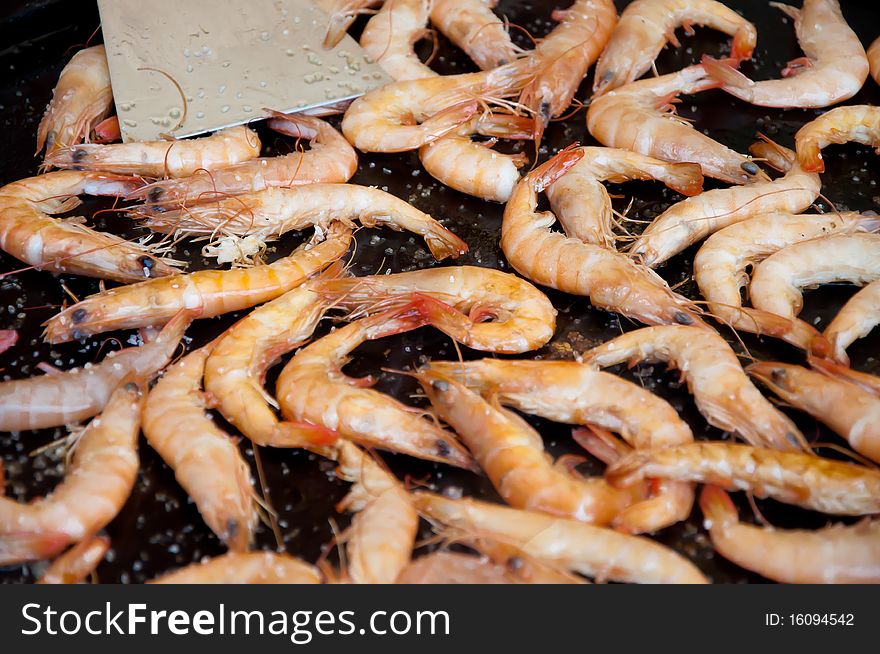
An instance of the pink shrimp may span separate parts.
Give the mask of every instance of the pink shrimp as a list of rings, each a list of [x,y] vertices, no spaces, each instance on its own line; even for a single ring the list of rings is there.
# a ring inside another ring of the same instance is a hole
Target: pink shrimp
[[[512,62],[521,54],[520,49],[512,43],[507,27],[491,10],[497,5],[498,0],[434,0],[430,9],[430,19],[440,32],[461,49],[482,69],[486,70]]]

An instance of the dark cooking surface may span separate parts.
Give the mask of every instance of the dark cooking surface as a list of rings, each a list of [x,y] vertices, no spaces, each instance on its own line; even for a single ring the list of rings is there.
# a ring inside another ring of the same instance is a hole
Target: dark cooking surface
[[[88,2],[41,0],[0,9],[0,184],[36,173],[37,160],[33,156],[36,128],[70,48],[85,42],[98,25],[97,13]],[[134,492],[119,516],[107,529],[113,548],[97,573],[102,582],[140,582],[159,573],[224,551],[157,454],[141,439],[141,472]],[[0,358],[6,379],[39,374],[34,365],[44,360],[63,369],[98,360],[120,344],[104,335],[91,341],[50,347],[41,341],[41,325],[66,299],[61,282],[80,298],[98,290],[97,280],[31,271],[0,277],[0,328],[19,329],[20,342]],[[497,245],[502,207],[470,198],[442,186],[421,170],[415,153],[396,155],[361,155],[355,183],[378,185],[437,217],[470,245],[470,253],[456,262],[509,270]],[[301,451],[263,449],[260,453],[286,551],[314,562],[332,536],[330,517],[343,529],[349,516],[336,514],[333,505],[345,495],[347,484],[332,477],[333,465]],[[751,107],[717,91],[683,99],[680,112],[719,140],[743,152],[759,130],[791,147],[794,131],[819,112],[774,110]],[[46,494],[63,475],[63,453],[57,448],[34,457],[30,452],[64,435],[63,429],[16,434],[0,433],[0,454],[6,469],[6,494],[20,501]],[[560,313],[554,341],[531,357],[568,358],[637,325],[590,307],[587,299],[550,291],[550,297]],[[880,192],[876,187],[880,160],[869,148],[850,145],[829,150],[823,192],[839,209],[880,210]],[[455,358],[455,349],[442,333],[425,329],[363,346],[347,370],[351,375],[379,374],[379,368],[406,369],[430,359]],[[763,0],[726,0],[758,25],[759,41],[755,63],[744,63],[743,72],[757,79],[775,76],[786,60],[800,56],[790,23]],[[436,265],[418,238],[383,230],[361,230],[353,272],[362,275],[389,269],[395,272]],[[696,508],[690,520],[657,534],[659,540],[683,552],[716,582],[764,581],[713,554]],[[385,459],[399,476],[440,490],[496,500],[497,496],[486,478],[402,456],[386,455]],[[726,437],[706,424],[677,378],[660,366],[643,366],[624,376],[642,383],[670,401],[688,421],[698,438]],[[727,40],[709,30],[698,30],[697,37],[683,37],[681,50],[665,50],[657,65],[661,72],[671,72],[698,59],[700,53],[723,54]],[[627,197],[614,202],[620,210],[634,196],[634,218],[651,219],[679,197],[656,184],[632,183],[611,190]],[[803,317],[821,329],[856,289],[848,286],[828,286],[808,294]],[[501,0],[502,13],[537,36],[547,33],[552,2]],[[827,517],[763,500],[758,504],[768,520],[777,526],[813,528],[825,525]],[[581,113],[548,129],[541,157],[574,141],[592,145]],[[696,286],[690,279],[693,248],[660,269],[661,274],[684,293],[699,300]],[[844,12],[866,46],[874,38],[879,10],[843,1]],[[542,433],[551,454],[581,453],[568,436],[570,427],[528,418]],[[799,353],[780,342],[743,336],[754,357],[801,362]],[[877,357],[880,335],[877,331],[849,349],[856,368],[880,373]],[[241,313],[197,322],[187,336],[189,349],[203,344],[234,322]],[[381,372],[378,388],[414,405],[416,385],[404,376]],[[474,67],[440,37],[441,49],[433,66],[444,74],[469,71]],[[809,439],[844,443],[807,416],[791,412]],[[138,236],[128,220],[107,212],[95,220],[98,228]],[[1,582],[31,582],[42,564],[0,570]],[[850,103],[877,103],[880,89],[871,79]],[[286,153],[292,142],[261,131],[265,144]],[[272,530],[261,525],[257,539],[258,548],[275,548]],[[0,273],[22,268],[20,262],[0,253]],[[291,250],[300,240],[294,234],[278,243],[278,255]],[[744,518],[751,515],[742,493],[735,497]],[[84,215],[109,205],[87,200]],[[584,472],[599,474],[600,464],[583,466]],[[577,97],[587,98],[591,75]],[[197,246],[188,257],[201,266]],[[484,356],[462,348],[465,358]],[[112,334],[124,342],[131,333]],[[251,447],[241,444],[252,462]],[[422,537],[431,535],[424,523]]]

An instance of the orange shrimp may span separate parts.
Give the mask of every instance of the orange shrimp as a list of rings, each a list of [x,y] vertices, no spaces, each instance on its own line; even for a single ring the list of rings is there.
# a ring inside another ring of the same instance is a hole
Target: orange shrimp
[[[832,109],[800,128],[795,137],[798,160],[804,170],[824,173],[825,167],[821,150],[831,144],[840,144],[848,142],[856,142],[871,146],[880,153],[880,108],[869,105],[852,105]]]
[[[429,33],[426,26],[431,9],[431,0],[388,0],[383,5],[380,11],[368,21],[361,35],[360,45],[373,61],[377,63],[396,81],[400,81],[438,76],[433,70],[419,59],[413,49],[414,44]]]
[[[491,10],[497,5],[498,0],[434,0],[430,8],[430,19],[440,32],[469,56],[480,69],[487,70],[512,62],[521,54],[521,50],[513,44],[506,26]]]
[[[79,542],[54,560],[35,583],[40,584],[75,584],[80,583],[87,577],[93,574],[106,555],[110,547],[110,540],[105,536],[98,536]]]

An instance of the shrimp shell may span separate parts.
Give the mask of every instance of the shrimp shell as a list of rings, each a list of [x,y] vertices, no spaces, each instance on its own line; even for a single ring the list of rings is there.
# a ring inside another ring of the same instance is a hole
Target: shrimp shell
[[[714,547],[721,555],[740,566],[782,583],[832,584],[853,583],[880,583],[880,520],[864,521],[851,526],[835,525],[816,530],[788,530],[759,527],[740,522],[734,505],[726,493],[718,488],[708,486],[703,489],[700,501],[708,531]]]
[[[731,67],[704,56],[703,62],[711,76],[719,81],[723,90],[742,100],[758,106],[792,108],[814,108],[825,107],[848,99],[860,90],[869,73],[869,64],[863,46],[844,18],[837,0],[805,0],[801,9],[777,2],[770,3],[793,20],[797,39],[806,57],[789,62],[782,72],[782,79],[754,82]]]
[[[635,0],[624,9],[607,45],[597,63],[593,87],[594,97],[634,81],[650,70],[653,63],[668,42],[677,48],[681,47],[674,33],[676,28],[682,26],[688,33],[693,34],[692,25],[711,27],[733,38],[730,56],[737,61],[751,58],[757,39],[757,31],[754,25],[733,10],[714,0]]]
[[[622,148],[671,162],[691,162],[700,164],[704,175],[733,184],[742,184],[756,180],[767,180],[766,176],[750,158],[738,153],[696,130],[690,124],[674,117],[672,102],[681,94],[692,94],[716,87],[717,83],[710,78],[702,65],[688,67],[675,73],[639,81],[620,87],[593,100],[587,112],[587,124],[590,134],[605,146]]]
[[[674,551],[647,538],[625,534],[573,520],[520,510],[468,499],[454,500],[423,492],[414,493],[414,501],[419,512],[427,518],[470,534],[483,535],[514,545],[536,560],[602,580],[642,583],[709,583],[704,575],[689,561]]]
[[[0,248],[16,258],[38,269],[129,282],[173,274],[174,269],[164,261],[149,254],[147,249],[110,234],[95,231],[81,224],[74,217],[63,220],[46,215],[67,212],[80,204],[75,196],[82,193],[94,195],[123,196],[140,186],[141,182],[132,178],[75,171],[58,171],[10,183],[0,189]]]
[[[551,212],[537,212],[538,195],[583,156],[578,150],[566,150],[531,172],[519,182],[505,208],[501,236],[501,246],[510,265],[523,276],[539,284],[589,298],[595,308],[613,311],[649,324],[663,324],[670,323],[704,325],[691,301],[671,291],[662,278],[647,267],[638,264],[625,255],[609,249],[570,238],[549,229],[556,219]]]
[[[384,3],[380,11],[368,21],[361,35],[360,45],[369,56],[375,62],[396,81],[434,77],[438,75],[419,59],[413,49],[413,45],[428,33],[426,26],[431,9],[431,0],[391,0]]]
[[[794,365],[770,362],[757,362],[747,367],[747,372],[758,379],[788,404],[806,412],[827,425],[844,439],[858,452],[876,462],[880,463],[880,398],[854,384]]]
[[[465,52],[480,69],[487,70],[509,63],[517,59],[521,51],[512,42],[506,25],[492,11],[498,0],[434,0],[430,9],[430,19],[440,32],[459,48]]]
[[[880,83],[880,38],[876,38],[871,44],[866,53],[869,62],[870,74],[879,85]]]
[[[831,144],[841,144],[849,142],[855,142],[870,146],[880,153],[880,108],[868,105],[852,105],[832,109],[800,128],[795,137],[798,160],[802,168],[807,171],[824,172],[825,166],[821,150]]]
[[[24,505],[8,498],[0,497],[0,566],[53,556],[65,547],[98,532],[116,516],[131,493],[138,471],[137,441],[142,400],[142,394],[138,384],[128,383],[115,390],[107,402],[100,417],[94,419],[78,438],[71,463],[64,480],[47,496]]]
[[[109,354],[100,364],[88,365],[60,373],[4,382],[0,383],[0,431],[34,430],[76,423],[102,411],[116,388],[125,380],[135,379],[145,384],[161,369],[168,364],[192,318],[187,312],[179,312],[165,327],[155,340],[138,347],[131,347]]]
[[[110,548],[110,540],[105,536],[96,536],[96,537],[79,542],[54,560],[35,583],[40,584],[76,584],[93,574],[104,558]]]
[[[181,310],[199,310],[199,318],[208,318],[247,308],[275,298],[300,284],[344,255],[349,249],[351,234],[348,228],[337,225],[332,228],[327,240],[315,245],[305,244],[286,257],[268,265],[226,270],[203,270],[189,274],[172,276],[111,289],[91,296],[58,313],[45,323],[47,340],[52,343],[66,342],[84,335],[91,335],[112,330],[164,324]]]
[[[722,442],[696,442],[677,446],[636,451],[606,469],[606,477],[611,484],[623,487],[656,477],[716,485],[733,490],[750,491],[762,497],[769,497],[782,502],[833,515],[866,515],[880,512],[880,471],[853,464],[824,458],[801,452],[788,452]]]
[[[37,154],[46,146],[46,156],[52,155],[55,151],[88,139],[90,131],[112,110],[113,98],[110,77],[104,45],[98,45],[78,51],[63,69],[53,92],[53,96],[39,125],[37,139]]]
[[[142,415],[143,430],[147,440],[174,472],[178,482],[192,499],[208,526],[233,551],[246,551],[251,544],[258,517],[249,466],[242,456],[235,441],[217,426],[206,412],[206,403],[200,391],[205,362],[211,350],[209,346],[192,352],[169,368],[149,393]]]
[[[243,125],[222,130],[210,136],[196,139],[108,144],[86,144],[58,149],[46,157],[44,165],[61,168],[145,176],[158,178],[165,177],[179,178],[189,176],[200,170],[211,170],[259,157],[261,143],[257,134]]]
[[[793,422],[768,402],[748,379],[733,351],[724,339],[714,331],[683,326],[661,326],[644,328],[629,332],[590,350],[583,354],[584,362],[602,368],[622,363],[651,362],[662,361],[682,372],[698,407],[709,423],[723,430],[736,433],[752,444],[787,450],[807,448],[805,439]]]
[[[551,339],[555,330],[556,311],[548,298],[533,285],[514,275],[491,269],[470,266],[427,269],[388,275],[330,279],[316,284],[316,290],[334,302],[334,306],[355,311],[356,315],[384,310],[393,305],[412,301],[412,293],[425,294],[421,307],[430,316],[431,324],[458,342],[474,349],[500,353],[520,353],[540,348]],[[433,298],[440,302],[430,302],[427,298]]]
[[[848,300],[825,330],[824,334],[830,342],[834,352],[834,356],[840,361],[847,362],[846,349],[856,340],[868,335],[880,322],[880,279],[869,283]]]
[[[152,584],[321,584],[323,579],[318,569],[294,557],[273,552],[263,551],[261,552],[233,552],[200,562],[161,576],[146,583]]]

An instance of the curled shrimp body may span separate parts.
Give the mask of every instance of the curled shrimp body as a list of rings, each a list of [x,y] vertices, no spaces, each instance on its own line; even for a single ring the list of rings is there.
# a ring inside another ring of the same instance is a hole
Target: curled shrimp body
[[[93,127],[109,113],[113,104],[110,76],[104,45],[98,45],[78,51],[63,69],[50,102],[38,128],[37,154],[46,146],[47,156],[62,148],[75,145],[87,138]]]
[[[382,393],[365,387],[364,381],[348,377],[341,370],[353,350],[364,342],[423,326],[427,322],[414,308],[405,307],[354,322],[338,329],[298,351],[282,371],[278,379],[276,397],[287,420],[304,421],[338,432],[339,436],[366,446],[389,450],[469,469],[474,469],[473,460],[454,435],[421,416],[422,412],[407,406]]]
[[[168,176],[175,178],[186,177],[200,170],[211,170],[259,157],[261,143],[256,133],[243,125],[226,129],[207,137],[184,140],[106,144],[86,144],[59,149],[46,157],[45,165],[68,169],[85,170],[160,178]]]
[[[143,430],[147,440],[174,472],[176,479],[192,499],[208,526],[231,550],[244,551],[250,546],[257,520],[257,515],[250,471],[234,440],[217,426],[206,412],[206,403],[201,391],[201,380],[210,346],[192,352],[169,368],[149,393],[142,415]]]
[[[783,318],[778,315],[742,306],[741,289],[749,284],[748,266],[753,265],[775,252],[795,243],[832,234],[877,230],[880,226],[880,219],[848,212],[840,213],[795,215],[783,213],[771,213],[760,215],[722,229],[708,238],[697,253],[694,262],[695,278],[703,295],[707,299],[711,313],[734,329],[782,338],[803,349],[827,355],[832,347],[811,325],[800,320]]]
[[[832,584],[853,583],[880,583],[880,520],[866,521],[850,526],[835,525],[816,530],[789,530],[759,527],[739,521],[736,508],[726,493],[719,488],[708,486],[702,490],[700,503],[714,548],[724,557],[742,567],[782,583]]]
[[[852,105],[832,109],[803,126],[795,136],[798,160],[802,168],[807,171],[824,172],[825,168],[821,150],[831,144],[842,144],[848,142],[856,142],[873,147],[880,152],[880,108],[868,105]]]
[[[880,462],[880,397],[853,384],[821,373],[794,365],[770,362],[757,362],[746,368],[749,374],[758,379],[788,404],[806,412],[827,425],[849,443],[853,449],[876,462]]]
[[[180,209],[147,214],[145,225],[157,231],[190,234],[214,234],[218,232],[242,236],[253,235],[264,240],[276,239],[288,231],[299,230],[312,225],[326,227],[335,220],[353,226],[355,220],[366,226],[386,226],[398,231],[408,231],[422,236],[435,258],[456,257],[467,251],[467,245],[433,218],[393,195],[379,189],[349,184],[311,184],[292,188],[270,188],[263,191]]]
[[[643,388],[615,376],[576,362],[560,361],[513,361],[485,359],[465,363],[431,362],[426,369],[454,379],[494,402],[556,422],[585,425],[595,425],[621,433],[634,448],[647,448],[690,442],[694,439],[690,429],[668,403]],[[662,492],[647,500],[640,501],[623,510],[614,520],[615,526],[630,531],[653,531],[688,518],[694,499],[693,488],[688,484],[670,484]]]
[[[348,577],[355,584],[393,584],[410,562],[417,532],[419,518],[410,496],[396,479],[369,456],[352,443],[340,440],[336,447],[336,457],[339,463],[339,473],[345,479],[354,482],[354,486],[336,509],[356,511],[347,536]]]
[[[314,289],[317,280],[312,280],[253,310],[224,333],[217,341],[206,362],[204,380],[205,388],[223,417],[257,445],[276,447],[304,447],[329,440],[332,435],[322,428],[280,421],[273,409],[278,406],[263,387],[266,372],[283,355],[307,341],[330,305]],[[324,277],[338,275],[342,265],[338,261],[323,273]]]
[[[505,502],[516,508],[543,512],[597,524],[609,524],[636,496],[616,492],[602,479],[580,477],[556,466],[544,450],[542,437],[521,418],[509,411],[491,405],[462,384],[432,368],[420,370],[417,376],[432,404],[443,419],[451,425],[462,438]]]
[[[782,79],[755,82],[727,65],[704,56],[703,61],[710,75],[719,81],[723,90],[740,99],[758,106],[814,108],[829,106],[850,98],[860,90],[870,70],[865,51],[858,37],[846,23],[837,0],[804,0],[803,7],[799,9],[782,3],[771,3],[793,20],[799,45],[806,56],[790,62],[782,72]]]
[[[434,0],[430,9],[430,19],[437,29],[454,44],[466,53],[479,68],[486,70],[512,62],[520,55],[520,49],[512,43],[506,25],[491,11],[497,4],[497,0]]]
[[[361,36],[360,45],[373,61],[377,63],[396,81],[411,80],[438,76],[433,70],[419,59],[413,49],[413,45],[427,34],[426,26],[431,9],[431,0],[390,0],[384,3],[380,11],[368,21]]]
[[[617,12],[612,0],[576,0],[566,9],[556,9],[551,16],[560,22],[536,47],[531,57],[537,64],[537,72],[522,91],[520,101],[531,110],[536,119],[535,140],[540,141],[544,129],[551,119],[561,116],[571,104],[577,90],[592,64],[596,61],[609,39],[617,22]]]
[[[162,260],[150,254],[147,249],[113,235],[92,230],[74,218],[56,219],[49,215],[69,211],[80,203],[75,196],[80,194],[122,196],[138,187],[141,183],[132,178],[75,171],[58,171],[10,183],[0,189],[0,248],[16,258],[38,269],[76,274],[126,282],[139,281],[149,277],[160,277],[173,273],[174,269]]]
[[[622,148],[671,162],[691,162],[700,164],[703,175],[734,184],[741,184],[766,177],[755,162],[705,135],[671,113],[672,103],[679,94],[692,94],[716,87],[717,83],[710,79],[703,66],[696,65],[664,76],[637,81],[604,94],[591,102],[587,115],[587,124],[590,134],[605,146]]]
[[[120,387],[111,395],[100,417],[94,419],[77,439],[70,466],[64,479],[47,497],[25,504],[0,496],[0,564],[4,565],[51,557],[69,545],[95,534],[115,517],[127,499],[134,485],[138,469],[137,441],[142,400],[138,384],[129,383]]]
[[[607,181],[618,183],[633,180],[656,180],[685,195],[691,196],[701,193],[703,178],[699,164],[670,163],[621,149],[596,147],[579,148],[584,155],[571,169],[553,183],[546,191],[552,209],[566,233],[570,237],[614,250],[615,237],[612,226],[614,221],[611,201],[607,191],[601,182]]]
[[[412,301],[412,293],[428,296],[420,299],[420,308],[430,319],[432,325],[460,343],[474,349],[502,353],[519,353],[537,349],[547,343],[554,333],[556,311],[548,298],[531,284],[514,275],[491,269],[469,266],[426,269],[389,275],[331,279],[318,283],[316,289],[331,300],[335,306],[361,312],[369,312]],[[431,302],[429,297],[440,302]]]
[[[537,212],[538,193],[546,188],[582,157],[581,152],[574,150],[563,152],[530,173],[519,182],[505,208],[502,226],[501,245],[507,259],[516,271],[534,282],[570,293],[589,297],[594,307],[620,313],[628,317],[650,324],[704,324],[690,301],[674,293],[657,274],[623,254],[551,231],[550,226],[557,220],[551,212]]]
[[[624,487],[654,477],[717,485],[727,489],[746,491],[819,512],[837,515],[865,515],[880,512],[880,471],[862,466],[828,459],[801,452],[788,452],[722,442],[696,442],[672,447],[635,451],[607,469],[606,477],[612,484]]]
[[[880,323],[880,280],[874,280],[859,291],[845,304],[825,330],[824,334],[830,342],[834,352],[834,356],[840,361],[847,361],[846,349],[856,340],[865,336]]]
[[[416,149],[449,133],[478,113],[481,102],[490,102],[517,95],[533,74],[532,60],[521,60],[485,72],[448,76],[442,76],[395,82],[369,92],[355,100],[345,114],[342,124],[342,130],[347,139],[358,149],[365,152],[398,152]]]
[[[154,340],[138,347],[132,347],[110,354],[100,363],[53,374],[0,383],[0,431],[32,430],[72,424],[95,415],[103,409],[115,389],[124,381],[132,378],[146,382],[169,363],[191,319],[191,315],[182,312],[170,321]]]
[[[794,160],[794,153],[773,144],[762,144],[753,148],[754,152],[766,152],[771,149],[790,166],[784,176],[775,180],[721,189],[714,189],[675,204],[654,220],[631,246],[631,252],[647,265],[656,266],[720,229],[755,216],[771,212],[798,213],[808,208],[819,195],[821,184],[818,174],[804,172]]]
[[[54,560],[35,583],[40,584],[76,584],[93,574],[104,558],[110,548],[110,540],[104,536],[97,536],[79,542]]]
[[[681,371],[700,411],[709,423],[723,430],[736,433],[752,444],[784,450],[806,449],[806,441],[795,425],[782,413],[771,405],[748,379],[733,351],[724,339],[714,331],[682,326],[661,326],[644,328],[626,333],[583,354],[585,362],[602,368],[626,362],[633,364],[640,362],[662,362]]]
[[[324,580],[317,569],[295,557],[273,552],[233,552],[200,562],[166,574],[147,582],[153,584],[320,584]]]
[[[751,58],[757,39],[757,31],[754,25],[731,9],[714,0],[635,0],[624,9],[607,45],[597,63],[593,91],[596,96],[634,81],[650,70],[653,63],[668,41],[676,48],[681,46],[674,34],[676,28],[683,26],[687,32],[693,34],[692,25],[709,27],[732,37],[731,58],[738,61]]]
[[[857,233],[853,234],[834,234],[821,238],[792,244],[771,255],[755,267],[749,289],[751,301],[756,308],[791,319],[798,315],[803,305],[802,289],[821,284],[844,281],[860,285],[880,279],[880,234]]]
[[[208,318],[247,308],[275,298],[319,272],[348,252],[351,236],[349,228],[335,226],[327,239],[315,245],[306,244],[273,264],[227,270],[205,270],[157,279],[107,290],[87,298],[69,307],[46,322],[46,338],[53,343],[69,341],[84,335],[91,335],[112,330],[164,324],[182,310],[200,310],[199,317]]]
[[[413,495],[417,509],[430,520],[476,536],[484,535],[517,547],[535,559],[558,567],[601,580],[642,583],[709,583],[704,575],[689,561],[674,551],[647,538],[625,534],[573,520],[467,499],[455,500],[419,491]]]
[[[358,159],[355,151],[340,133],[327,123],[319,119],[303,115],[275,114],[267,123],[273,130],[298,137],[309,138],[310,149],[305,152],[296,151],[284,156],[252,159],[211,170],[201,169],[183,178],[162,180],[145,186],[129,195],[127,199],[143,199],[155,205],[193,204],[233,195],[258,192],[271,187],[285,187],[316,183],[344,183],[352,177],[357,168]]]

